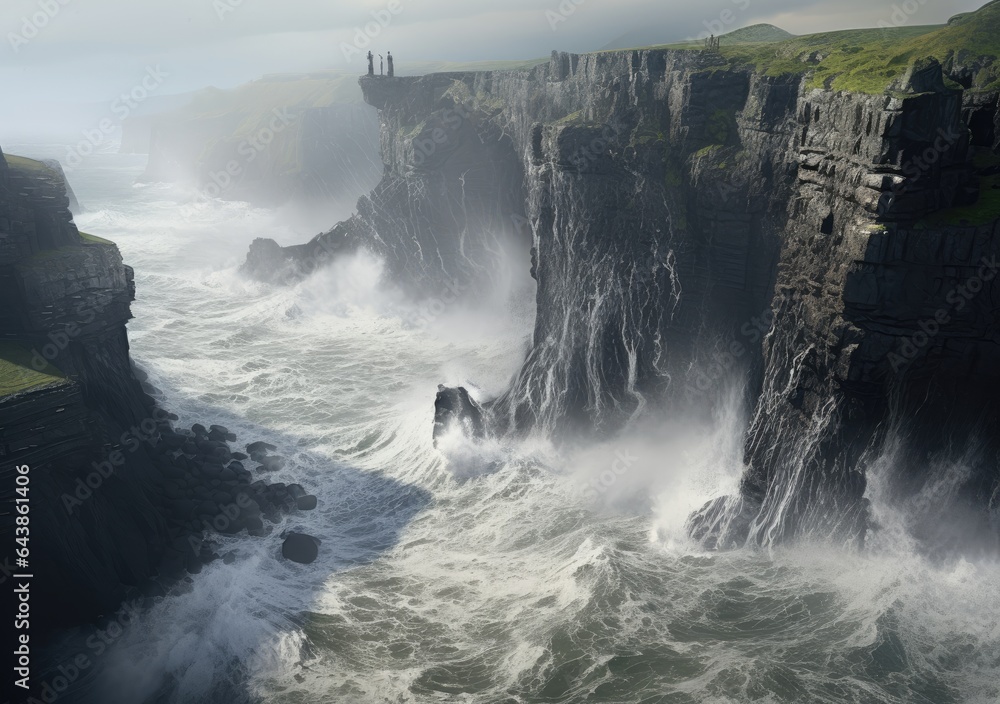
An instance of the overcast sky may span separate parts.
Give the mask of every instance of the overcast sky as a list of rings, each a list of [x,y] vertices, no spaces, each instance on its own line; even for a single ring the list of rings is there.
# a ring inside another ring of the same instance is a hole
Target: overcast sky
[[[398,67],[404,69],[407,59],[468,60],[523,59],[545,56],[554,49],[582,52],[598,49],[626,37],[641,37],[644,42],[667,42],[767,21],[797,34],[876,25],[881,21],[913,25],[943,23],[951,15],[980,7],[986,0],[341,0],[0,0],[0,80],[5,90],[0,106],[0,120],[12,121],[11,102],[20,103],[28,115],[45,105],[108,101],[136,86],[153,66],[166,75],[154,90],[160,94],[182,93],[208,86],[231,87],[266,73],[331,68],[363,72],[363,51],[351,51],[369,39],[376,52],[392,49]]]

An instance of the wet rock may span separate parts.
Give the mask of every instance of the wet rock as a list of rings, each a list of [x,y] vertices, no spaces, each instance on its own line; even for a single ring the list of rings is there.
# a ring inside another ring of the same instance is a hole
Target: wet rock
[[[285,467],[287,462],[286,459],[280,456],[266,456],[261,462],[261,470],[270,472],[280,470]]]
[[[303,564],[308,564],[314,562],[318,556],[318,550],[320,542],[317,538],[303,533],[289,533],[286,537],[282,545],[282,556],[286,559]]]
[[[296,507],[300,510],[312,510],[316,508],[318,501],[316,496],[312,495],[305,495],[296,498]]]
[[[266,535],[267,532],[262,519],[258,516],[251,516],[244,519],[244,525],[249,535],[258,537]]]
[[[257,441],[246,446],[246,451],[252,456],[256,453],[261,453],[265,454],[270,451],[276,451],[277,447],[271,444],[261,441]]]
[[[447,387],[439,385],[435,403],[435,415],[433,436],[436,447],[440,437],[457,426],[469,437],[474,438],[482,438],[485,431],[484,426],[483,409],[471,397],[467,390],[463,387]]]

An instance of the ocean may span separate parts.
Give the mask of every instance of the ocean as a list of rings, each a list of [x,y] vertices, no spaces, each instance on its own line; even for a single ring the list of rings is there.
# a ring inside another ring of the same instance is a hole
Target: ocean
[[[137,296],[129,329],[133,356],[181,424],[220,423],[239,435],[239,444],[265,440],[290,462],[268,480],[300,483],[320,500],[318,510],[285,516],[268,537],[216,536],[216,551],[235,559],[214,562],[113,632],[102,630],[100,652],[86,644],[96,627],[65,634],[64,653],[86,652],[94,663],[73,698],[101,703],[472,703],[611,702],[624,704],[777,702],[995,704],[1000,694],[1000,565],[959,558],[943,561],[923,558],[874,474],[868,487],[877,526],[863,551],[847,546],[802,543],[782,548],[707,552],[685,538],[685,517],[709,499],[732,492],[739,481],[746,413],[740,388],[730,388],[711,419],[646,417],[616,438],[565,448],[540,435],[475,443],[449,436],[436,449],[431,437],[436,386],[463,384],[482,400],[503,390],[525,356],[533,326],[534,291],[515,265],[488,301],[474,308],[458,300],[417,302],[380,280],[381,261],[358,253],[288,288],[252,282],[237,271],[256,236],[297,244],[351,214],[347,207],[317,216],[208,199],[179,185],[135,185],[146,157],[100,152],[67,173],[85,212],[75,218],[81,230],[115,241],[136,273]],[[280,559],[280,532],[297,529],[321,538],[320,558],[308,566]],[[4,144],[4,151],[39,158],[64,156],[64,145]]]

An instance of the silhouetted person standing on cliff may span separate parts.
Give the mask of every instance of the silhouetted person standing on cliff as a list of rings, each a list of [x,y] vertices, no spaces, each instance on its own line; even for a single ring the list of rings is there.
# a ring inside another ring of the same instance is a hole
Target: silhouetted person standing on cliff
[[[379,55],[380,61],[380,76],[384,75],[384,61],[383,57],[380,53]]]
[[[391,52],[387,52],[387,56],[388,76],[390,78],[394,76],[394,61]]]
[[[370,50],[367,55],[368,65],[368,75],[373,77],[374,73],[374,64],[373,66],[374,56]]]

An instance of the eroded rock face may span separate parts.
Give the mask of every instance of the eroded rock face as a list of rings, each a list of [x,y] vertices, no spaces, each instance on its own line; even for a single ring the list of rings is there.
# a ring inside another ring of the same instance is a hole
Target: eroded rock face
[[[482,438],[485,433],[484,415],[481,406],[473,400],[465,387],[446,387],[440,385],[435,401],[435,415],[433,435],[436,447],[440,438],[450,431],[457,429],[470,438]]]
[[[178,431],[171,422],[178,418],[160,409],[143,388],[145,377],[131,363],[126,328],[135,294],[132,269],[124,265],[116,245],[82,238],[73,223],[61,175],[40,162],[11,158],[12,167],[0,152],[0,311],[0,363],[47,375],[34,386],[5,387],[0,402],[0,472],[12,488],[15,466],[30,466],[33,572],[39,576],[31,596],[39,611],[32,619],[32,633],[43,639],[50,628],[74,624],[114,610],[127,595],[163,589],[161,582],[199,571],[203,563],[216,558],[208,534],[245,531],[262,536],[283,513],[316,507],[316,497],[256,480],[227,445],[237,437],[220,425]],[[272,471],[282,468],[284,460],[266,455],[274,446],[259,442],[251,444]]]
[[[465,105],[466,95],[447,92],[453,81],[444,75],[432,77],[427,85],[408,79],[394,79],[393,84],[415,87],[413,93],[398,101],[393,91],[380,102],[381,83],[363,77],[362,87],[373,103],[381,106],[381,148],[386,169],[381,183],[367,196],[359,199],[356,215],[304,245],[276,249],[269,243],[255,242],[243,272],[265,281],[288,281],[308,274],[338,256],[362,247],[385,261],[387,279],[417,295],[440,296],[456,287],[469,292],[486,290],[490,281],[503,279],[501,269],[511,251],[526,254],[529,246],[526,233],[515,225],[514,216],[523,216],[521,163],[500,127]]]
[[[916,456],[972,440],[970,432],[997,417],[996,378],[995,284],[986,275],[998,242],[996,222],[943,224],[934,217],[977,202],[983,171],[972,157],[999,145],[998,93],[948,89],[944,75],[966,86],[979,86],[982,67],[964,58],[919,62],[884,96],[812,90],[800,76],[768,77],[748,68],[719,69],[704,52],[636,50],[584,55],[554,54],[549,64],[522,71],[449,74],[385,81],[361,79],[367,101],[380,109],[386,178],[345,227],[360,244],[391,253],[401,276],[430,281],[427,252],[453,257],[466,242],[446,228],[421,229],[452,209],[454,173],[485,149],[522,179],[511,188],[524,202],[509,204],[513,223],[531,243],[522,254],[539,286],[533,345],[510,390],[484,408],[484,423],[499,433],[542,428],[557,437],[612,432],[655,406],[687,412],[716,401],[731,378],[749,379],[750,426],[746,438],[746,472],[739,500],[707,507],[691,529],[713,544],[771,543],[806,533],[861,539],[867,524],[865,467],[889,450],[890,428],[907,428],[918,441],[902,441]],[[996,447],[990,442],[956,493],[984,517],[997,507]],[[930,334],[923,331],[957,289],[978,278],[981,292]],[[437,149],[421,149],[459,105],[468,118]],[[736,514],[719,521],[719,506]]]

